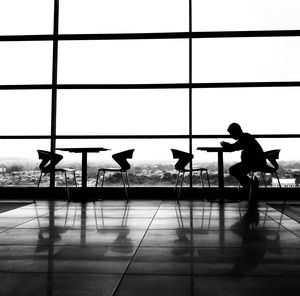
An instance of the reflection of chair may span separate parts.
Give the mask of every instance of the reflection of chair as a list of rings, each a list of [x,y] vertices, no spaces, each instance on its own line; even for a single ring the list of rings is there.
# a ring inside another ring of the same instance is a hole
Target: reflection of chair
[[[121,173],[121,177],[123,184],[127,200],[128,202],[128,192],[127,188],[130,188],[130,185],[128,176],[127,172],[131,167],[127,159],[131,159],[134,151],[134,149],[130,149],[130,150],[123,151],[112,155],[112,157],[117,163],[120,167],[118,168],[102,168],[98,169],[98,171],[96,179],[96,187],[98,186],[98,182],[100,175],[101,171],[103,173],[102,178],[102,182],[101,186],[102,188],[104,183],[105,177],[105,173],[108,172],[119,172]],[[123,175],[123,174],[125,174],[125,179]]]
[[[260,172],[263,180],[264,182],[265,187],[267,187],[267,185],[265,175],[267,173],[275,174],[278,182],[278,185],[281,189],[281,186],[279,178],[277,172],[279,166],[276,160],[279,158],[280,149],[275,149],[277,150],[273,150],[265,151],[264,153],[266,160],[267,160],[271,163],[272,167],[267,164],[264,166],[256,170],[250,172],[251,176],[250,188],[249,193],[249,200],[251,199],[252,193],[252,186],[255,172]]]
[[[177,163],[175,164],[175,168],[178,172],[174,190],[175,191],[177,190],[178,182],[180,182],[180,186],[178,191],[177,202],[179,202],[179,199],[184,179],[184,176],[186,172],[190,172],[190,169],[185,168],[191,161],[194,157],[194,155],[193,154],[174,149],[171,149],[173,156],[174,159],[178,159]],[[208,174],[208,170],[205,168],[192,168],[191,171],[194,172],[198,171],[202,185],[202,187],[204,187],[203,176],[203,172],[207,173],[206,174],[207,181],[208,187],[210,187],[210,183]]]
[[[65,181],[67,192],[68,201],[70,200],[68,184],[67,177],[67,172],[71,172],[73,174],[73,178],[75,183],[76,188],[77,186],[76,177],[75,173],[75,169],[67,168],[55,168],[58,163],[63,159],[63,156],[55,153],[52,153],[48,151],[41,150],[37,150],[39,158],[40,159],[42,160],[39,166],[41,172],[40,175],[37,186],[39,188],[42,177],[43,173],[44,174],[59,172],[63,173],[65,177]]]

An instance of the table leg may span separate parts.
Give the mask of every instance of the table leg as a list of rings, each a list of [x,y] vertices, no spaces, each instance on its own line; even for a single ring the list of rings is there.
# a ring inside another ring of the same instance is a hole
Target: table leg
[[[224,172],[223,155],[223,151],[218,151],[218,177],[219,187],[220,189],[224,189]]]
[[[87,187],[87,152],[82,152],[82,187],[85,188]]]

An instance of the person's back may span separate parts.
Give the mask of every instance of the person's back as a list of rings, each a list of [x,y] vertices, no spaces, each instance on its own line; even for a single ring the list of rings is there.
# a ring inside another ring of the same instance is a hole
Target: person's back
[[[242,133],[237,141],[240,142],[242,147],[241,158],[242,162],[245,162],[249,164],[249,166],[255,166],[253,167],[264,165],[266,161],[265,159],[264,152],[262,148],[255,138],[255,137],[248,133]]]

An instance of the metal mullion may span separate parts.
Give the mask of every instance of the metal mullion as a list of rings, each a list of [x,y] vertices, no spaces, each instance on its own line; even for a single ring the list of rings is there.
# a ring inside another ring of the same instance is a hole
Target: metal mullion
[[[237,38],[260,37],[296,37],[300,36],[300,30],[259,30],[255,31],[217,31],[195,32],[190,31],[188,32],[172,32],[150,33],[133,33],[91,34],[63,34],[51,35],[47,34],[41,35],[4,35],[0,36],[0,41],[8,42],[13,41],[50,41],[55,39],[69,41],[74,40],[116,40],[159,39],[188,39],[192,34],[191,38]]]
[[[192,76],[192,33],[192,0],[189,0],[189,152],[192,153],[193,146],[192,135],[193,135],[192,128],[192,81],[193,83]],[[193,185],[192,182],[192,170],[193,162],[191,159],[190,166],[190,180],[189,185],[191,189]]]
[[[55,0],[54,3],[54,13],[53,36],[53,50],[52,73],[52,91],[51,114],[51,139],[50,148],[51,152],[55,153],[56,143],[56,126],[57,104],[57,73],[58,51],[58,33],[59,11],[59,0]],[[50,177],[50,186],[52,189],[55,185],[55,177],[53,172]]]
[[[187,89],[191,87],[192,89],[197,88],[249,88],[253,87],[257,88],[268,87],[300,87],[300,81],[271,81],[269,82],[231,82],[195,83],[180,83],[158,84],[56,84],[54,89]],[[0,85],[0,90],[17,90],[40,89],[53,89],[53,84],[35,84],[33,85]]]
[[[56,139],[189,139],[191,135],[56,135]],[[300,138],[300,134],[253,134],[254,138],[277,139],[296,139]],[[51,139],[51,135],[0,135],[0,140],[9,139]],[[231,136],[227,134],[217,134],[215,135],[204,134],[200,135],[192,135],[192,139],[214,139],[227,138],[231,138]]]

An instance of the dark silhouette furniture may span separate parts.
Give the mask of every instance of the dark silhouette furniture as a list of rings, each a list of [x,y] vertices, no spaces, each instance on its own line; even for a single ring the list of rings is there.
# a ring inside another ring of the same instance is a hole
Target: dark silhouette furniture
[[[101,172],[102,172],[102,180],[101,187],[103,187],[106,172],[119,172],[121,175],[121,177],[127,201],[128,201],[128,189],[130,188],[130,184],[127,171],[130,170],[131,166],[128,161],[127,159],[131,159],[133,155],[134,149],[130,149],[130,150],[123,151],[112,155],[112,157],[119,166],[120,167],[114,168],[102,168],[98,169],[98,171],[96,179],[96,188],[98,185],[98,183]]]
[[[221,147],[198,147],[197,150],[209,152],[215,152],[217,153],[218,161],[218,186],[220,190],[223,190],[224,188],[224,163],[223,152],[225,152],[223,148]]]
[[[266,162],[266,165],[254,171],[250,171],[250,178],[251,178],[249,194],[249,200],[251,200],[253,191],[253,185],[254,175],[256,172],[261,173],[261,176],[263,180],[265,187],[267,187],[267,184],[265,176],[266,173],[275,174],[275,175],[277,179],[278,185],[281,189],[281,184],[278,175],[277,171],[279,167],[277,160],[279,157],[280,149],[277,149],[273,150],[265,151],[264,153],[266,160],[268,160],[272,166],[269,166]]]
[[[185,168],[191,161],[194,157],[194,155],[193,154],[182,151],[175,149],[171,149],[172,153],[174,159],[178,159],[178,160],[175,165],[175,168],[178,172],[174,189],[175,193],[180,182],[180,186],[178,190],[177,201],[179,204],[179,200],[182,187],[184,179],[184,176],[186,172],[199,172],[200,179],[201,181],[202,187],[204,187],[203,175],[203,171],[206,175],[206,176],[208,187],[210,187],[209,175],[208,174],[208,169],[200,167],[188,169]]]
[[[67,191],[67,196],[68,202],[70,201],[70,197],[68,183],[67,173],[72,173],[73,178],[75,183],[76,188],[77,186],[76,177],[75,173],[75,169],[69,168],[56,168],[56,165],[63,159],[62,155],[43,150],[37,150],[39,159],[41,159],[41,162],[39,166],[40,172],[41,170],[40,175],[37,186],[38,188],[42,179],[42,175],[44,174],[44,175],[52,173],[60,172],[64,174],[66,187]]]
[[[87,154],[90,153],[97,153],[101,151],[104,151],[111,150],[106,148],[100,147],[79,147],[71,148],[73,147],[69,147],[67,148],[56,148],[56,150],[65,151],[72,153],[81,153],[82,157],[82,161],[81,180],[81,186],[82,188],[86,188],[87,186]]]

